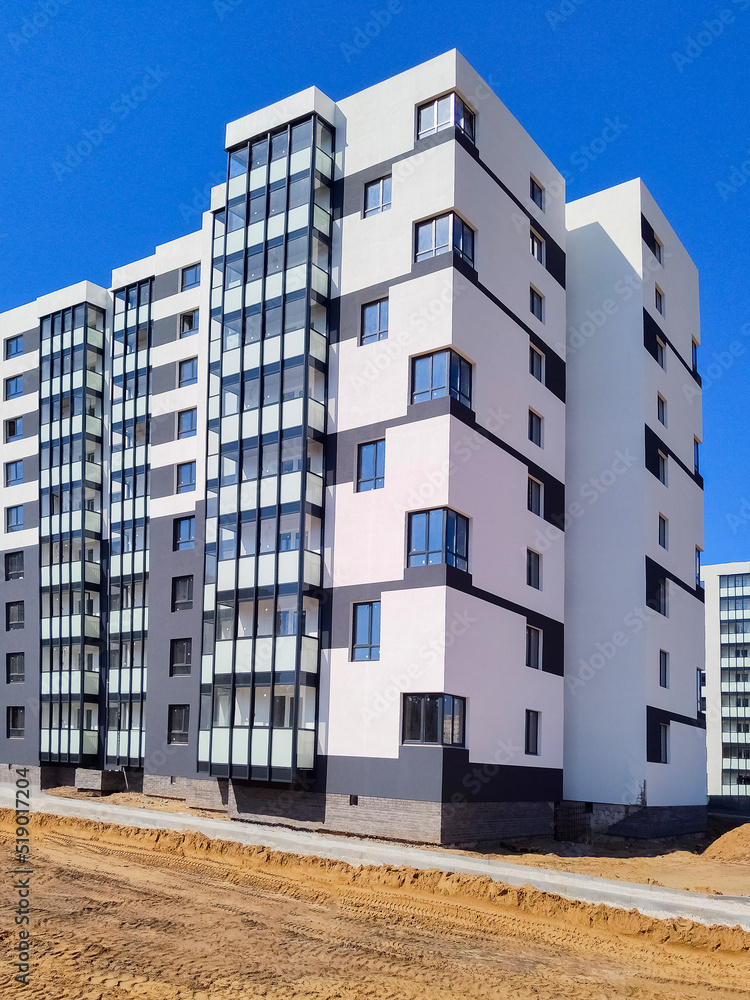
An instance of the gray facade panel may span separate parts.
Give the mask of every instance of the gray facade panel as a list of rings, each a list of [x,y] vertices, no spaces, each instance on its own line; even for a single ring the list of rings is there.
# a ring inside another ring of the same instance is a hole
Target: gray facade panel
[[[154,396],[160,393],[170,391],[176,388],[176,375],[177,369],[176,364],[173,362],[165,365],[154,367],[151,373],[151,395]]]
[[[154,321],[152,331],[152,347],[156,347],[173,342],[178,338],[178,330],[179,318],[176,316],[171,316]]]
[[[26,413],[23,413],[23,438],[25,439],[37,437],[39,432],[39,411],[37,410]]]
[[[195,549],[173,552],[173,517],[152,518],[150,524],[149,634],[148,641],[148,690],[146,712],[146,744],[144,773],[195,778],[196,772],[200,690],[200,664],[203,611],[203,564],[205,537],[205,505],[202,501],[196,508]],[[190,705],[188,745],[171,745],[167,744],[168,712],[170,705]],[[169,677],[171,640],[179,638],[192,638],[192,668],[190,676]],[[193,575],[193,609],[171,612],[171,602],[173,577]]]
[[[152,301],[158,301],[169,296],[177,294],[180,289],[180,269],[175,269],[155,276],[152,288]]]
[[[176,412],[153,414],[150,423],[150,443],[153,445],[161,444],[170,442],[176,439],[175,425],[176,423]]]
[[[23,353],[28,354],[39,350],[40,344],[40,334],[39,325],[26,332],[22,333],[23,341]]]
[[[37,529],[39,526],[39,505],[38,501],[31,501],[23,503],[24,528],[25,530],[30,528]]]
[[[150,475],[150,497],[155,498],[170,496],[175,492],[175,473],[173,464],[161,467],[151,468]]]
[[[39,479],[39,455],[33,455],[23,457],[23,478],[24,482],[32,482]]]
[[[24,395],[36,392],[39,390],[39,369],[34,369],[23,373],[23,389]]]

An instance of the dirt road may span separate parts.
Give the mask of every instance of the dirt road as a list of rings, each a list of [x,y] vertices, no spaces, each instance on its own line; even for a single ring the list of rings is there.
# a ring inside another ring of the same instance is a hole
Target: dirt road
[[[0,996],[55,1000],[224,1000],[309,998],[347,1000],[435,1000],[489,998],[508,1000],[648,1000],[750,997],[750,934],[681,922],[664,922],[492,883],[489,879],[389,868],[353,868],[341,863],[298,857],[207,839],[200,834],[128,829],[93,822],[34,815],[31,830],[33,852],[31,985],[26,988],[13,983],[10,950],[16,939],[10,905],[3,907],[0,924],[5,962],[0,969]],[[0,848],[9,897],[13,864],[10,813],[1,811]]]

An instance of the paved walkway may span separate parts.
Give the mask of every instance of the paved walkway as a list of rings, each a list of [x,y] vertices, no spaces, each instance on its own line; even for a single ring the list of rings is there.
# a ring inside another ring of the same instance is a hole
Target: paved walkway
[[[645,915],[660,918],[686,918],[704,924],[737,925],[750,932],[750,897],[717,896],[514,864],[506,862],[372,840],[221,819],[213,819],[109,804],[105,801],[60,798],[32,790],[32,811],[139,827],[201,832],[209,837],[250,845],[260,845],[276,850],[343,861],[353,865],[392,865],[486,876],[514,886],[528,885],[570,899],[627,909],[634,908]],[[0,789],[0,807],[13,808],[15,788],[4,784]]]

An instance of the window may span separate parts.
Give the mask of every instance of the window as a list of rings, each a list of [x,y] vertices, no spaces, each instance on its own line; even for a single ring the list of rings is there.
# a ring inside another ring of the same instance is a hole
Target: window
[[[537,259],[543,266],[545,262],[545,242],[532,228],[530,231],[530,249],[531,255]]]
[[[184,268],[182,272],[181,290],[185,290],[199,285],[201,276],[201,266],[199,262],[197,264]]]
[[[447,213],[439,217],[416,224],[416,241],[415,258],[417,262],[449,252],[452,246],[454,253],[473,267],[474,253],[474,231],[457,216],[452,213]]]
[[[656,258],[659,263],[663,265],[663,245],[659,239],[654,235],[654,242],[653,251]]]
[[[23,354],[23,335],[6,339],[5,344],[5,358],[9,359]]]
[[[543,296],[532,286],[530,289],[530,311],[535,317],[541,321],[543,321]]]
[[[659,545],[665,549],[668,549],[668,538],[667,534],[668,520],[661,514],[659,515],[658,532]]]
[[[168,736],[167,743],[173,745],[186,745],[188,742],[189,720],[189,705],[170,705],[168,709]]]
[[[353,627],[352,660],[356,661],[369,660],[380,660],[380,627],[381,601],[353,605]]]
[[[21,375],[8,378],[5,381],[5,399],[8,400],[23,395],[23,377]]]
[[[362,310],[362,323],[361,344],[363,345],[387,339],[388,335],[389,315],[389,300],[387,298],[364,306]]]
[[[666,409],[666,400],[660,395],[657,396],[657,417],[660,423],[666,426],[667,422]]]
[[[659,581],[655,597],[655,610],[664,617],[668,617],[668,581],[664,578]]]
[[[179,364],[179,386],[181,387],[197,383],[198,369],[198,363],[197,358],[183,360]]]
[[[172,579],[172,611],[188,610],[193,608],[193,576],[176,577]]]
[[[196,478],[196,462],[193,461],[177,465],[177,493],[195,492]]]
[[[657,310],[660,314],[664,315],[664,296],[662,292],[657,285],[655,287],[655,306]]]
[[[21,439],[23,435],[23,422],[21,417],[6,420],[5,429],[5,438],[6,442],[9,442]]]
[[[541,416],[529,409],[528,430],[528,434],[529,440],[537,446],[542,447],[542,420]]]
[[[192,651],[192,638],[179,638],[171,640],[170,649],[170,676],[188,675],[191,673]]]
[[[7,737],[10,739],[20,739],[24,738],[25,732],[25,708],[22,706],[9,706],[7,710]]]
[[[175,551],[179,550],[192,549],[195,547],[195,516],[187,516],[189,517],[175,518],[174,524],[173,547]]]
[[[452,566],[464,571],[468,571],[468,519],[447,508],[409,514],[409,542],[408,567],[444,564]]]
[[[662,723],[660,726],[660,762],[664,764],[669,764],[669,723]]]
[[[667,485],[667,457],[662,452],[658,452],[658,479],[662,484]]]
[[[543,484],[530,476],[528,477],[527,506],[529,511],[543,517]]]
[[[23,530],[23,505],[6,508],[6,532],[13,532]]]
[[[656,345],[656,360],[662,369],[666,370],[666,355],[665,344],[657,338]]]
[[[384,488],[385,440],[359,445],[357,490],[361,492]]]
[[[391,176],[387,176],[365,185],[365,208],[364,213],[366,218],[391,209],[391,196],[392,180]]]
[[[23,462],[20,460],[6,463],[5,470],[5,485],[10,486],[18,484],[23,482]]]
[[[542,665],[541,651],[542,641],[542,631],[535,627],[526,625],[526,666],[535,669],[541,669]]]
[[[540,382],[544,383],[544,354],[532,346],[529,347],[529,368],[530,374]]]
[[[6,604],[6,630],[23,629],[25,616],[24,609],[24,601],[18,602],[10,602]]]
[[[180,320],[180,338],[187,337],[197,333],[199,324],[199,310],[196,309],[181,315]]]
[[[453,351],[447,350],[412,360],[412,403],[420,403],[428,400],[449,396],[469,407],[471,406],[471,364]]]
[[[530,176],[530,199],[544,212],[544,188],[537,182],[533,176]]]
[[[454,125],[473,142],[475,135],[475,117],[473,113],[457,94],[452,93],[422,105],[418,109],[417,139],[433,134],[446,129]]]
[[[526,581],[527,585],[541,591],[541,558],[540,554],[531,549],[527,549],[527,558]]]
[[[539,755],[540,717],[541,713],[534,710],[526,710],[525,715],[525,755]]]
[[[405,694],[403,705],[403,743],[439,744],[451,746],[464,746],[465,714],[465,698],[442,694]]]
[[[661,688],[669,688],[669,653],[663,650],[660,650],[659,657],[659,682]]]
[[[694,471],[696,475],[699,474],[700,464],[699,460],[700,446],[698,439],[694,438]]]
[[[703,584],[701,580],[701,551],[697,546],[695,549],[695,582],[696,588],[702,588]]]
[[[697,364],[697,356],[698,346],[697,342],[693,338],[692,343],[691,356],[693,372],[697,372],[698,365]]]
[[[21,683],[25,681],[25,654],[22,652],[6,654],[6,675],[8,683]]]
[[[5,553],[5,577],[6,581],[17,579],[22,579],[24,576],[24,553],[21,551],[17,552]]]
[[[178,438],[185,438],[195,436],[197,431],[197,409],[194,408],[178,412]]]

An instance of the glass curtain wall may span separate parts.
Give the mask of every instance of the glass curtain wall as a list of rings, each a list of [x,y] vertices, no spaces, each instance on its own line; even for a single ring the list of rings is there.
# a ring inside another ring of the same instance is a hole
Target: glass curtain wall
[[[204,620],[198,770],[240,778],[291,781],[314,768],[318,675],[328,310],[331,246],[331,187],[333,171],[333,131],[313,116],[260,136],[229,154],[226,207],[214,215],[213,269],[211,311]]]

